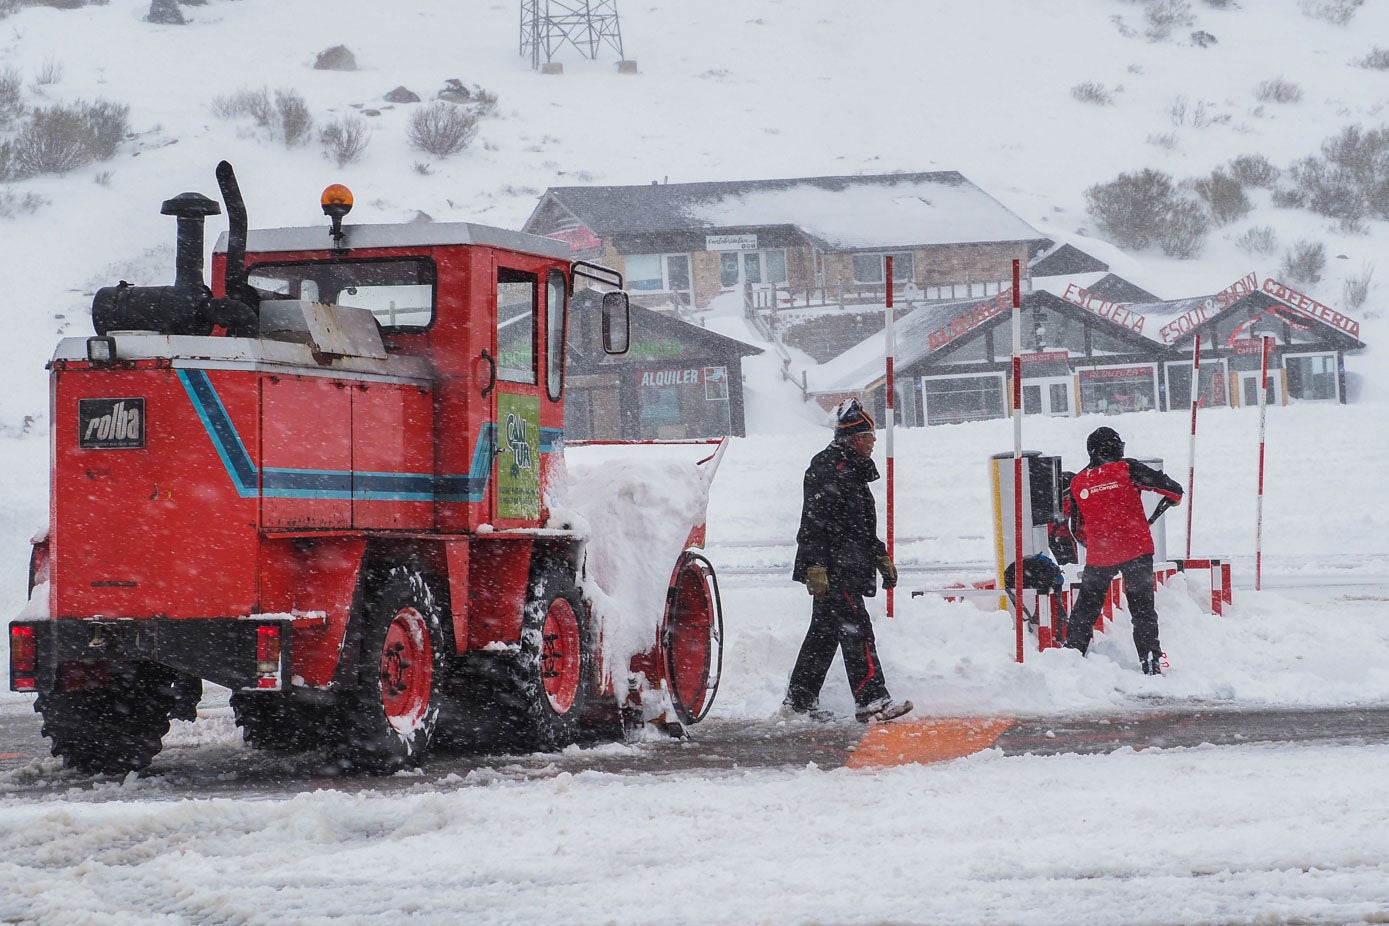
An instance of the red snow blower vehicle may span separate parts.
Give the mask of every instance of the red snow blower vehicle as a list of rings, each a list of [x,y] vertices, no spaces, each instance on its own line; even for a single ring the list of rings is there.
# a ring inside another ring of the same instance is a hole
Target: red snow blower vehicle
[[[625,351],[629,307],[619,272],[570,258],[562,242],[471,223],[343,224],[352,202],[346,187],[328,187],[320,204],[330,221],[316,226],[248,231],[246,210],[230,164],[216,171],[230,226],[213,251],[213,286],[203,283],[204,219],[222,212],[217,201],[187,192],[162,204],[178,225],[176,278],[172,285],[103,287],[93,299],[94,337],[63,339],[51,360],[51,494],[49,527],[32,548],[29,607],[9,626],[11,690],[33,692],[53,754],[81,771],[119,774],[149,766],[173,718],[194,719],[204,680],[229,689],[236,722],[252,746],[280,750],[327,749],[347,768],[380,771],[418,764],[433,746],[454,743],[489,749],[555,749],[587,736],[623,736],[623,720],[678,730],[702,717],[714,697],[722,651],[722,611],[712,566],[696,549],[684,549],[671,564],[663,614],[651,614],[645,650],[604,665],[602,615],[591,605],[588,546],[602,542],[552,515],[551,489],[562,473],[565,349],[571,303],[598,313],[605,349]]]

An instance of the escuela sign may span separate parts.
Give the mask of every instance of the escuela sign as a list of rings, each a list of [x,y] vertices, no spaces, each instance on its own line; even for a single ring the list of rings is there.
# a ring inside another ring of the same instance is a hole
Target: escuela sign
[[[1070,284],[1062,295],[1065,300],[1083,308],[1092,314],[1118,324],[1137,333],[1142,333],[1146,320],[1145,316],[1130,311],[1121,304],[1106,300],[1074,284]]]

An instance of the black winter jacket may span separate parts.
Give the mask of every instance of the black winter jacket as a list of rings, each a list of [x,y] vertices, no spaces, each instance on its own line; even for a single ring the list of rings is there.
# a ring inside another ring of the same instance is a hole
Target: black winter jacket
[[[827,566],[830,588],[868,596],[875,596],[877,585],[877,561],[886,554],[885,543],[877,536],[875,503],[868,484],[880,477],[872,458],[856,453],[844,444],[833,442],[813,458],[804,476],[804,503],[797,539],[798,545],[792,578],[804,583],[807,567],[814,565]]]

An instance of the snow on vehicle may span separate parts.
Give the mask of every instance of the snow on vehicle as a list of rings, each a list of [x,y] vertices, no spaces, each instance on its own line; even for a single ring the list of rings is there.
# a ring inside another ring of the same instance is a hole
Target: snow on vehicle
[[[216,168],[230,228],[213,250],[213,289],[203,283],[203,220],[222,211],[216,201],[188,192],[163,203],[178,224],[176,280],[172,286],[102,288],[92,302],[95,337],[63,339],[51,360],[51,493],[49,529],[32,546],[29,606],[10,626],[11,690],[33,692],[53,754],[83,772],[123,773],[148,766],[173,718],[194,719],[204,680],[229,688],[235,720],[252,746],[283,750],[327,748],[348,768],[387,770],[417,763],[437,744],[456,742],[485,748],[553,749],[588,735],[619,736],[650,721],[678,730],[702,717],[715,693],[721,653],[721,611],[713,569],[697,550],[678,548],[661,568],[660,613],[645,614],[641,645],[605,646],[603,621],[623,603],[592,607],[601,589],[586,572],[589,544],[600,545],[551,494],[563,485],[564,368],[570,304],[600,317],[583,321],[610,353],[625,351],[628,302],[617,271],[571,259],[561,242],[475,224],[343,225],[352,194],[336,184],[323,193],[331,225],[248,231],[246,210],[231,166]],[[700,507],[679,536],[701,537]]]

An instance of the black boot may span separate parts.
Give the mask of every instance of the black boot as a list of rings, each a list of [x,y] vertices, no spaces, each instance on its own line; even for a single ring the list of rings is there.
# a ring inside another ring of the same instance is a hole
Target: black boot
[[[1142,670],[1145,675],[1162,675],[1161,662],[1162,656],[1161,652],[1154,651],[1146,654],[1140,657],[1140,661]]]

